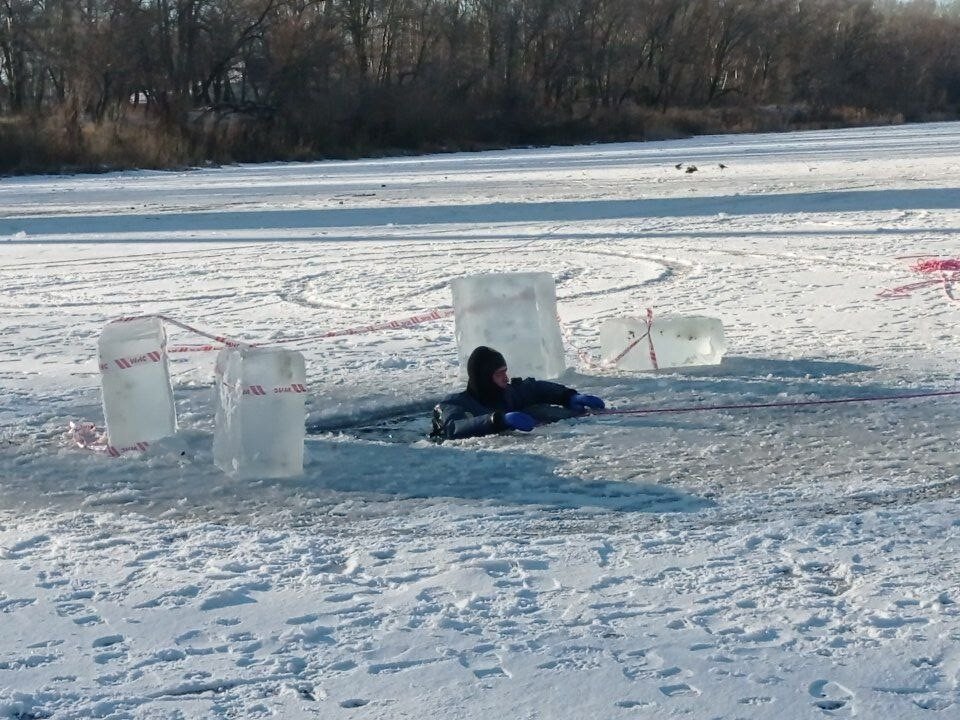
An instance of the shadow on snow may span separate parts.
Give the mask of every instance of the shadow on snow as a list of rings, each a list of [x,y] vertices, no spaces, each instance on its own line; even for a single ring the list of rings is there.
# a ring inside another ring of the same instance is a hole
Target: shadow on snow
[[[659,485],[655,467],[640,482],[579,477],[564,472],[564,458],[534,453],[539,449],[556,448],[569,432],[579,437],[612,429],[624,433],[637,426],[676,429],[704,428],[709,432],[715,420],[685,416],[604,417],[565,421],[544,429],[545,438],[517,434],[434,445],[424,439],[429,427],[429,404],[403,405],[401,415],[380,414],[335,429],[316,425],[306,443],[305,475],[291,479],[246,481],[229,479],[213,466],[210,431],[190,430],[158,443],[142,458],[126,457],[116,460],[68,449],[34,437],[0,446],[0,473],[6,479],[0,491],[0,502],[5,508],[116,511],[167,517],[187,516],[202,520],[269,523],[271,518],[302,525],[335,522],[345,526],[358,517],[398,518],[433,504],[459,500],[491,507],[579,509],[623,513],[696,513],[714,506],[714,501],[675,487]],[[606,394],[616,405],[655,407],[761,401],[776,399],[896,396],[903,390],[870,383],[825,383],[826,378],[869,371],[871,366],[842,362],[729,357],[719,366],[626,376],[589,376],[569,374],[563,381]],[[803,408],[810,413],[863,413],[861,406]],[[757,414],[757,422],[767,426],[772,413],[795,413],[797,408],[773,408]]]
[[[953,209],[960,209],[960,193],[957,188],[928,188],[924,189],[870,190],[617,200],[585,200],[542,202],[509,202],[436,206],[412,206],[287,210],[269,210],[113,215],[89,215],[0,219],[0,236],[9,236],[4,244],[31,244],[38,241],[29,235],[61,234],[71,236],[63,241],[72,244],[122,242],[126,244],[141,242],[157,243],[157,239],[135,240],[128,237],[128,233],[250,231],[296,229],[449,224],[609,221],[642,218],[701,217],[721,214],[738,215]],[[235,238],[207,238],[185,237],[159,240],[164,243],[237,242]],[[97,238],[83,239],[74,237],[80,234],[98,234]],[[28,233],[26,238],[12,239],[19,232]]]
[[[120,512],[167,518],[186,517],[201,521],[271,523],[276,517],[298,525],[312,522],[346,524],[351,520],[376,516],[399,518],[425,506],[453,499],[493,507],[533,506],[550,509],[581,509],[621,512],[695,512],[713,506],[713,502],[676,489],[649,483],[595,480],[563,475],[558,460],[524,452],[523,437],[494,438],[495,447],[360,442],[329,436],[307,439],[304,474],[299,478],[246,480],[228,478],[212,465],[209,433],[194,432],[190,438],[159,442],[143,458],[129,457],[115,460],[102,456],[36,446],[28,453],[23,446],[0,446],[0,471],[6,479],[0,490],[0,507],[27,513],[40,510]],[[185,441],[194,451],[185,458],[178,451]]]

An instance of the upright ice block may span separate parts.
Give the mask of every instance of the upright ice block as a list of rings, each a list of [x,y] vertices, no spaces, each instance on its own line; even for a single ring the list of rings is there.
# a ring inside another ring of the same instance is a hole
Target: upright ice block
[[[118,455],[124,452],[145,450],[150,442],[174,434],[177,428],[176,414],[166,352],[166,338],[162,321],[154,316],[114,321],[105,326],[101,333],[98,344],[99,365],[101,373],[103,406],[108,438],[108,453]]]
[[[650,339],[645,337],[648,326],[646,318],[628,317],[611,319],[602,324],[599,332],[602,359],[622,370],[646,370],[688,366],[714,365],[720,363],[727,348],[721,321],[715,318],[700,316],[663,315],[652,319]]]
[[[511,376],[519,377],[556,378],[565,370],[565,358],[561,334],[557,318],[555,281],[550,273],[530,273],[488,274],[455,279],[451,282],[461,374],[465,376],[468,356],[478,345],[486,345],[500,351],[506,358]]]
[[[218,367],[221,373],[218,383],[219,401],[216,405],[214,444],[214,462],[224,473],[240,479],[293,477],[302,474],[305,430],[305,401],[306,387],[304,358],[300,352],[281,348],[233,348],[222,351],[218,359]]]

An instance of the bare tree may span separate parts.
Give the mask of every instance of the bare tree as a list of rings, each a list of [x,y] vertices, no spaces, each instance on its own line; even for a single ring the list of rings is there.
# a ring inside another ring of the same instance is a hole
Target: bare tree
[[[88,127],[153,122],[157,132],[190,137],[194,153],[218,152],[228,140],[239,155],[256,135],[260,156],[322,152],[360,152],[370,148],[591,138],[612,128],[629,136],[646,115],[678,110],[690,117],[721,118],[732,108],[745,117],[771,105],[783,106],[785,117],[832,118],[848,112],[921,118],[960,116],[960,0],[469,0],[0,0],[0,115],[57,117],[73,147],[79,147]],[[239,117],[241,126],[259,130],[207,144],[203,133],[218,132],[216,122],[198,125],[197,118]]]

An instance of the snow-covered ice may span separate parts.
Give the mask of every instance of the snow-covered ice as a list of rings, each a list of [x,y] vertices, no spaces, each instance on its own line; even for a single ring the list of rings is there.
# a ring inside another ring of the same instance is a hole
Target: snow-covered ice
[[[554,276],[570,367],[560,379],[621,409],[764,404],[955,391],[959,359],[956,289],[948,280],[886,301],[876,293],[923,279],[909,269],[916,257],[960,256],[960,124],[938,124],[341,162],[242,166],[186,172],[7,178],[0,186],[0,717],[567,718],[951,718],[960,710],[960,415],[957,395],[895,401],[589,417],[518,433],[436,445],[425,440],[431,402],[460,385],[449,281],[483,273],[546,272]],[[215,335],[294,348],[304,353],[310,390],[303,476],[235,481],[213,463],[213,341],[167,326],[179,433],[116,459],[74,445],[70,421],[102,422],[96,344],[103,325],[119,316],[165,314]],[[721,319],[729,348],[720,365],[640,374],[599,369],[599,325],[611,318],[645,314],[705,315]],[[677,162],[697,164],[695,175],[675,170]]]

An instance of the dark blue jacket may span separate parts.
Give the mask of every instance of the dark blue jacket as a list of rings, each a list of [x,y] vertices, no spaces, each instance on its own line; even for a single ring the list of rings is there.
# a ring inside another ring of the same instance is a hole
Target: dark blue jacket
[[[578,391],[556,383],[529,378],[525,379],[514,378],[503,392],[502,405],[496,408],[486,406],[466,391],[450,395],[434,407],[431,437],[441,439],[459,439],[496,433],[509,429],[502,418],[506,412],[523,411],[538,417],[539,413],[531,406],[544,405],[558,405],[565,406],[568,399]],[[548,419],[555,420],[560,418],[555,416]]]

